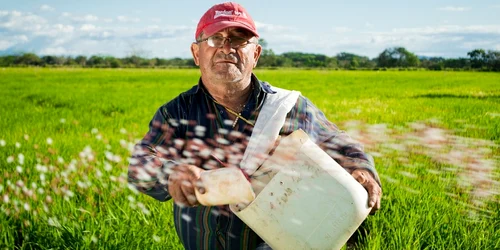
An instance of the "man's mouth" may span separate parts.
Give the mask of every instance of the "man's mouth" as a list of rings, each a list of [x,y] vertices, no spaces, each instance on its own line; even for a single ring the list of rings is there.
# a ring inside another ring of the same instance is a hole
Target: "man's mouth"
[[[236,62],[228,60],[222,60],[220,61],[216,61],[216,64],[221,63],[227,63],[236,64]]]

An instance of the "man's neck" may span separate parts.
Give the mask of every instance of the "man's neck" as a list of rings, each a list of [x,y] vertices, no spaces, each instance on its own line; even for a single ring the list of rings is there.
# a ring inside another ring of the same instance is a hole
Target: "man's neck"
[[[250,78],[247,83],[220,83],[218,84],[204,83],[205,87],[215,100],[219,103],[235,111],[239,112],[246,103],[250,95],[252,90],[252,84]]]

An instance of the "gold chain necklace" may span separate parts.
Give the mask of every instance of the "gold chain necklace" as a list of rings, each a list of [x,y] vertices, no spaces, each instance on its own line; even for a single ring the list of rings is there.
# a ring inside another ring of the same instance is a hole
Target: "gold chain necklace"
[[[233,122],[232,127],[233,129],[236,125],[239,119],[243,120],[244,122],[252,126],[256,125],[252,122],[243,117],[239,111],[239,113],[233,110],[218,102],[214,99],[213,98],[214,103],[220,105],[226,109],[226,111],[236,116],[235,120]],[[243,105],[243,111],[245,107],[245,105]]]

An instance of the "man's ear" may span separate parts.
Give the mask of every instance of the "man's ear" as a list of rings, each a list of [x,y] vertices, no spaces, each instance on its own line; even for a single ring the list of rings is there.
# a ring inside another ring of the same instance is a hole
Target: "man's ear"
[[[198,44],[193,42],[191,45],[191,51],[194,61],[195,65],[199,66],[199,46]]]
[[[257,43],[254,53],[254,63],[253,67],[254,69],[257,65],[258,60],[260,57],[262,50],[262,46],[258,44]]]

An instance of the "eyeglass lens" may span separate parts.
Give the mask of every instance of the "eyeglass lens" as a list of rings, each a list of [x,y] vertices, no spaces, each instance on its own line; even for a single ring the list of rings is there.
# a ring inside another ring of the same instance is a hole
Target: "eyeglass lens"
[[[231,37],[215,36],[213,36],[208,38],[208,45],[219,48],[224,46],[224,45],[227,39],[230,43],[230,46],[233,48],[237,48],[247,43],[247,39],[235,36]]]

